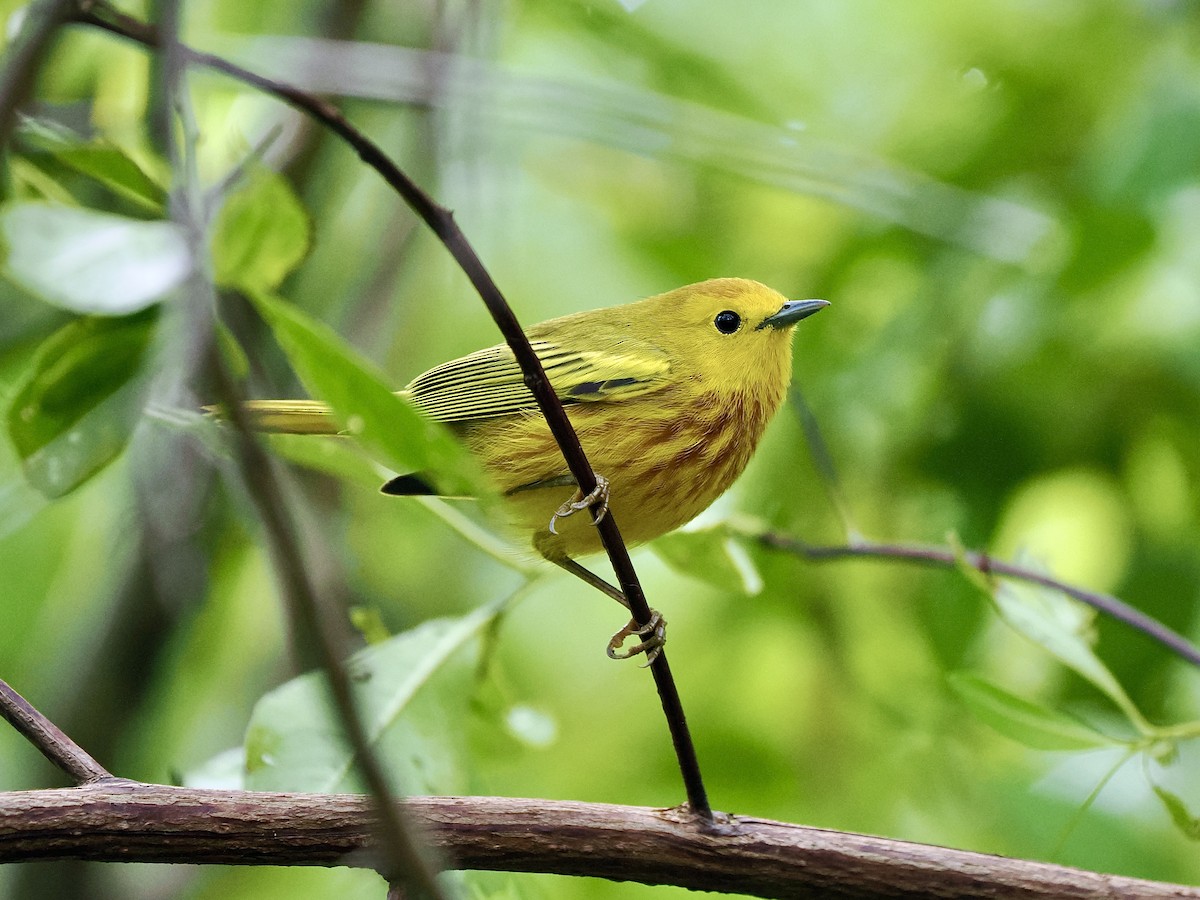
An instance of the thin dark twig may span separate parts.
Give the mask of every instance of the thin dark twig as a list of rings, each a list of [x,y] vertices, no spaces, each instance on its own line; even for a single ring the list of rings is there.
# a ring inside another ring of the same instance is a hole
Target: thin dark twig
[[[0,715],[10,724],[51,762],[60,768],[79,785],[88,784],[113,776],[91,756],[5,682],[0,679]]]
[[[446,896],[436,881],[433,868],[418,848],[420,844],[396,803],[391,801],[392,791],[388,776],[372,749],[367,731],[356,709],[352,680],[343,660],[343,642],[333,639],[332,626],[322,615],[319,600],[303,560],[298,539],[282,500],[283,484],[269,456],[252,434],[240,406],[241,397],[214,353],[213,367],[220,399],[234,427],[234,452],[240,475],[261,520],[291,616],[302,634],[315,642],[341,724],[355,754],[357,764],[372,797],[377,812],[386,861],[379,869],[389,881],[406,883],[421,891],[421,895],[439,899]]]
[[[956,551],[933,547],[865,542],[842,546],[813,545],[794,537],[771,532],[747,534],[769,548],[787,552],[812,560],[826,560],[860,558],[889,560],[936,567],[954,568],[965,562],[985,575],[993,575],[1039,585],[1062,593],[1128,625],[1158,642],[1195,666],[1200,667],[1200,649],[1169,627],[1112,595],[1085,590],[1036,571],[998,560],[978,551]]]
[[[524,373],[525,382],[537,402],[580,489],[587,495],[597,486],[595,476],[566,413],[510,306],[453,218],[453,214],[426,194],[373,142],[346,120],[336,107],[322,99],[290,85],[261,76],[214,55],[185,49],[191,62],[216,70],[271,94],[312,116],[351,146],[363,162],[375,169],[439,238],[479,293]],[[670,731],[690,807],[702,820],[711,821],[712,814],[682,704],[665,655],[660,653],[651,668]],[[652,614],[614,517],[610,513],[596,525],[619,584],[639,625],[650,623]],[[161,44],[154,28],[99,3],[95,8],[82,8],[74,14],[73,21],[103,29],[156,50]]]
[[[241,478],[261,520],[284,600],[299,638],[316,645],[344,732],[353,749],[379,816],[379,870],[390,880],[413,885],[415,896],[446,900],[435,873],[394,800],[390,783],[369,742],[367,732],[356,706],[350,677],[343,660],[348,641],[337,639],[333,617],[324,617],[285,499],[285,488],[261,446],[254,440],[240,411],[242,397],[226,371],[214,341],[212,318],[215,302],[211,283],[201,270],[191,277],[181,300],[195,327],[187,330],[197,371],[209,375],[235,426],[234,455]],[[171,197],[171,215],[186,231],[193,247],[202,248],[205,237],[204,209],[210,205],[201,200],[195,169],[194,144],[196,137],[185,81],[191,54],[178,42],[179,0],[166,0],[160,4],[164,97],[183,122],[182,144],[174,127],[166,127],[173,169],[178,173]]]
[[[841,521],[848,540],[852,542],[858,540],[861,534],[854,523],[831,453],[821,431],[818,420],[807,402],[799,385],[793,382],[788,394],[789,401],[800,423],[821,482]]]

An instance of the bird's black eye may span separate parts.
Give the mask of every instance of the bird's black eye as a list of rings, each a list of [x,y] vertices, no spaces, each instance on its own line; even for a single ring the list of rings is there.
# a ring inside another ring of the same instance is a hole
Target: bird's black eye
[[[717,314],[714,320],[714,324],[718,331],[724,334],[731,334],[737,331],[740,327],[742,321],[740,315],[730,310],[726,310]]]

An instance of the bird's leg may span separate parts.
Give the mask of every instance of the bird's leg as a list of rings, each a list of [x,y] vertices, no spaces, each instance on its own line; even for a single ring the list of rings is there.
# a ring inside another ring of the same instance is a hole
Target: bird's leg
[[[509,496],[525,491],[553,487],[576,486],[576,490],[572,498],[561,505],[552,517],[549,524],[549,533],[558,535],[556,526],[558,518],[565,518],[583,509],[586,509],[599,502],[599,511],[594,514],[593,524],[598,524],[607,514],[609,506],[610,486],[608,479],[602,475],[596,474],[596,487],[589,493],[584,495],[573,475],[564,474],[555,477],[543,479],[509,489],[505,494]]]
[[[651,618],[645,625],[641,625],[633,618],[611,638],[606,651],[610,658],[616,660],[629,659],[642,653],[646,653],[646,661],[642,667],[650,666],[660,654],[666,639],[666,620],[658,610],[651,608]],[[627,649],[622,649],[625,640],[634,635],[645,639]]]
[[[594,516],[593,524],[598,524],[604,518],[608,511],[610,491],[608,479],[601,475],[596,474],[596,487],[586,495],[578,487],[572,498],[561,505],[552,517],[549,524],[549,531],[553,534],[557,534],[556,523],[559,518],[565,518],[581,510],[589,508],[594,504],[599,504],[599,509]]]
[[[629,604],[623,592],[571,558],[547,556],[547,559],[618,602],[629,610]]]
[[[611,659],[627,659],[643,653],[647,654],[645,666],[651,665],[660,653],[666,638],[666,621],[657,610],[651,609],[651,620],[642,626],[633,618],[611,638],[606,651]],[[629,604],[623,592],[571,558],[546,556],[547,559],[628,608]],[[645,639],[631,648],[621,649],[628,638],[635,635]]]

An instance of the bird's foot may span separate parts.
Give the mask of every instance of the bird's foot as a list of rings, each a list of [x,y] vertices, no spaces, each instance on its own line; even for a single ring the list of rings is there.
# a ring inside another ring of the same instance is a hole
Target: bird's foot
[[[608,511],[610,492],[609,480],[602,475],[596,474],[596,487],[589,493],[585,495],[578,488],[573,497],[561,505],[550,520],[549,531],[553,534],[558,534],[556,527],[557,520],[570,516],[581,510],[589,508],[594,504],[599,504],[599,508],[595,515],[593,524],[598,524],[604,518]]]
[[[627,659],[642,653],[646,653],[646,661],[642,667],[650,666],[660,654],[666,639],[666,621],[657,610],[651,609],[651,619],[643,626],[633,619],[612,637],[607,648],[607,655],[613,659]],[[626,640],[634,635],[645,639],[628,649],[622,649]]]

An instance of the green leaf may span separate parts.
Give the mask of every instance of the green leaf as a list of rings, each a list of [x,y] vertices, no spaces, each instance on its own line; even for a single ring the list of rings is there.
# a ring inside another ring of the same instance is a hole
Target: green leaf
[[[531,886],[526,881],[517,881],[518,876],[508,873],[477,871],[469,871],[460,873],[447,873],[461,875],[460,895],[470,900],[545,900],[546,894],[535,885]],[[439,880],[445,877],[445,873],[439,876]]]
[[[753,596],[762,590],[762,580],[748,553],[724,523],[707,528],[673,532],[656,539],[651,546],[657,556],[680,574],[708,582],[722,589]]]
[[[62,181],[35,164],[28,159],[15,155],[10,158],[9,172],[13,187],[13,195],[27,200],[36,199],[69,206],[76,204],[75,197]]]
[[[170,222],[138,220],[75,207],[38,202],[17,202],[0,209],[0,233],[7,248],[5,273],[23,288],[47,302],[76,312],[121,315],[138,311],[162,299],[188,276],[192,267],[191,253],[181,227]]]
[[[384,375],[347,345],[333,331],[279,298],[265,294],[254,294],[250,297],[271,328],[302,382],[312,395],[329,403],[339,424],[369,451],[398,472],[420,471],[430,476],[439,491],[447,496],[488,494],[489,490],[475,460],[445,427],[421,415],[411,404],[388,387]]]
[[[142,360],[151,340],[157,318],[156,309],[123,318],[86,317],[72,322],[47,339],[38,350],[27,376],[17,387],[6,415],[7,430],[30,483],[49,498],[64,496],[102,468],[122,450],[141,414],[145,387],[140,374]]]
[[[392,636],[377,608],[364,606],[354,606],[349,609],[349,615],[352,626],[361,636],[368,645],[381,644]]]
[[[1147,735],[1156,731],[1142,715],[1116,678],[1093,651],[1094,633],[1091,627],[1096,611],[1056,590],[1037,584],[1013,579],[995,578],[985,574],[968,562],[965,550],[954,535],[950,535],[950,542],[956,553],[959,571],[991,600],[1001,618],[1011,627],[1053,655],[1108,696],[1122,711],[1136,730]],[[1019,563],[1031,571],[1039,571],[1036,561],[1020,558]]]
[[[18,135],[20,154],[34,164],[42,163],[47,158],[100,183],[121,196],[133,201],[152,213],[162,217],[167,201],[167,191],[130,156],[121,149],[102,139],[83,141],[75,134],[55,123],[28,119],[21,124]]]
[[[1079,750],[1113,745],[1119,743],[1064,714],[1018,696],[976,674],[967,672],[953,672],[948,675],[949,685],[977,717],[1002,734],[1028,747],[1040,750]]]
[[[1184,802],[1179,796],[1157,784],[1152,784],[1153,790],[1163,804],[1177,829],[1189,839],[1195,841],[1200,841],[1200,819],[1193,815]]]
[[[49,499],[30,483],[10,442],[0,439],[0,544],[8,536],[21,530],[49,505]]]
[[[262,166],[254,166],[244,184],[226,198],[214,223],[211,245],[215,280],[218,285],[233,287],[249,292],[274,290],[305,257],[311,242],[311,225],[308,215],[285,178]]]
[[[470,708],[479,637],[498,615],[503,603],[492,603],[462,617],[433,620],[354,654],[348,662],[355,687],[357,706],[373,748],[404,792],[450,793],[466,790],[466,773],[458,759],[458,749]],[[355,773],[354,756],[345,739],[329,697],[324,673],[311,673],[291,681],[261,698],[254,711],[246,735],[247,790],[293,790],[322,792],[362,790]]]
[[[506,730],[514,737],[528,746],[536,748],[544,748],[554,744],[558,737],[558,723],[550,713],[526,704],[517,704],[512,706],[505,712],[503,720]]]
[[[1002,579],[995,587],[992,596],[999,614],[1013,628],[1040,646],[1108,696],[1121,710],[1140,733],[1148,734],[1154,731],[1112,673],[1091,648],[1091,621],[1093,614],[1090,609],[1058,592],[1042,586]]]
[[[268,444],[275,453],[295,464],[345,481],[377,489],[388,477],[387,471],[365,454],[360,447],[342,437],[281,434],[271,434],[266,436]]]
[[[245,380],[249,376],[250,370],[249,359],[241,345],[228,327],[218,319],[215,323],[215,335],[218,347],[226,364],[229,368],[230,374],[239,381]]]
[[[16,477],[4,477],[0,482],[0,540],[20,530],[47,505],[47,498],[29,484],[28,478]]]
[[[245,790],[245,751],[241,746],[220,752],[205,762],[186,772],[182,779],[182,784],[187,787],[220,790]]]

